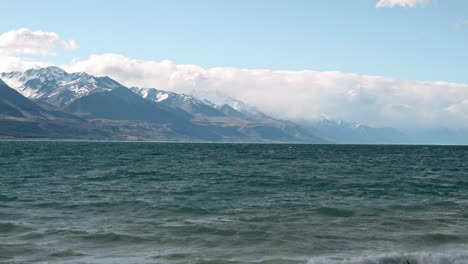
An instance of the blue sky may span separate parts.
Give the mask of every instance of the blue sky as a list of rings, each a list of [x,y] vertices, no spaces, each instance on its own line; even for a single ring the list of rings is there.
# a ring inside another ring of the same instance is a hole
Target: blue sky
[[[84,59],[92,54],[115,53],[134,58],[159,61],[168,59],[180,64],[195,64],[204,67],[226,66],[253,69],[257,68],[299,70],[332,70],[371,75],[380,75],[402,79],[468,82],[468,26],[455,27],[458,22],[468,20],[468,0],[437,1],[423,7],[409,8],[376,8],[376,0],[353,0],[293,1],[263,0],[161,1],[85,1],[34,1],[14,0],[4,4],[0,26],[0,32],[25,27],[29,29],[56,32],[61,38],[76,40],[81,48],[73,51],[59,52],[58,56],[46,59],[55,63],[66,63],[75,58]]]

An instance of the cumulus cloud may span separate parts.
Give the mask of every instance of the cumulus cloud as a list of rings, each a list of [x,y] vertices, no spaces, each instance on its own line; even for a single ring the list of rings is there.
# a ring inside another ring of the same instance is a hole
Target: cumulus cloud
[[[13,56],[4,56],[0,55],[0,72],[24,71],[25,71],[32,68],[36,68],[45,67],[53,64],[48,62],[35,61],[31,59]]]
[[[379,0],[376,5],[376,8],[386,8],[391,7],[389,8],[400,6],[398,7],[411,8],[425,6],[432,3],[434,1],[432,0]]]
[[[55,55],[55,50],[60,49],[73,50],[78,48],[78,44],[73,40],[63,40],[57,33],[41,31],[39,30],[35,31],[25,28],[21,28],[5,32],[7,33],[0,34],[0,55],[25,55],[23,54],[47,56]]]
[[[243,69],[224,67],[206,68],[195,65],[182,65],[169,61],[156,61],[138,60],[115,54],[92,55],[87,59],[74,61],[67,65],[61,65],[68,71],[84,71],[94,75],[111,77],[128,86],[150,87],[192,94],[219,102],[226,96],[233,97],[255,106],[267,113],[282,118],[297,120],[308,120],[324,115],[337,119],[359,122],[375,126],[390,126],[403,128],[444,126],[453,127],[462,127],[468,125],[468,84],[441,82],[429,82],[402,80],[378,76],[370,76],[333,71],[325,72],[308,70],[298,71],[255,69]]]

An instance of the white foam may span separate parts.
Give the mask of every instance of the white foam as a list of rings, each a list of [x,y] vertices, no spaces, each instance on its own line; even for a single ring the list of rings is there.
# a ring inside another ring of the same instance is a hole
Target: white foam
[[[464,251],[459,251],[437,252],[439,253],[431,252],[400,253],[392,253],[370,256],[360,256],[347,258],[321,257],[312,258],[306,263],[311,264],[408,264],[406,263],[415,264],[468,264],[468,250]]]

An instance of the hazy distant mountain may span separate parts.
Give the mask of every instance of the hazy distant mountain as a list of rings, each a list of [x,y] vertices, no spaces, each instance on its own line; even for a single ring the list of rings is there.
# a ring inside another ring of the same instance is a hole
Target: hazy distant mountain
[[[36,101],[42,101],[60,108],[69,104],[78,98],[97,92],[109,91],[123,86],[117,82],[107,77],[96,77],[83,73],[74,73],[70,74],[57,67],[52,66],[44,68],[27,70],[26,72],[20,72],[0,73],[0,78],[6,83],[26,97]]]
[[[300,124],[313,133],[322,138],[336,143],[359,144],[392,144],[409,143],[410,140],[406,134],[398,130],[391,128],[376,128],[356,123],[332,120],[325,117],[316,120],[300,122]]]
[[[408,136],[412,144],[461,144],[465,145],[468,144],[468,128],[450,128],[441,127],[437,128],[428,128],[408,129],[404,131]]]

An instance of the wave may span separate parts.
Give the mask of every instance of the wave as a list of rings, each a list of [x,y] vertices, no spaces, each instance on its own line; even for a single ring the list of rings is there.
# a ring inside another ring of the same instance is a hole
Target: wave
[[[94,233],[85,235],[81,235],[80,238],[88,241],[94,243],[112,243],[116,242],[129,243],[135,243],[144,242],[148,240],[144,238],[139,236],[120,234],[112,232],[106,232],[104,233]]]
[[[76,257],[87,256],[84,253],[68,249],[69,250],[58,251],[51,253],[47,256],[52,257],[60,258],[69,257]]]
[[[465,249],[460,251],[434,252],[427,251],[408,253],[396,253],[398,252],[376,255],[359,256],[349,257],[327,256],[309,258],[305,256],[298,257],[287,256],[265,257],[258,259],[249,259],[233,257],[234,258],[225,258],[207,257],[195,252],[177,253],[173,252],[165,255],[153,256],[151,258],[156,260],[160,263],[180,263],[219,264],[223,263],[228,264],[468,264],[468,254]]]
[[[146,201],[138,200],[133,201],[121,200],[116,200],[114,201],[85,201],[83,202],[73,201],[65,203],[63,202],[42,202],[34,203],[33,206],[39,208],[51,208],[72,209],[76,209],[74,210],[80,209],[84,210],[101,209],[103,208],[111,210],[112,208],[122,206],[126,206],[130,208],[150,206],[152,204]]]
[[[465,240],[461,237],[456,235],[451,234],[435,233],[431,233],[429,234],[425,234],[418,237],[416,239],[419,243],[430,244],[436,245],[441,244],[457,243],[461,243]]]
[[[321,207],[317,209],[316,210],[317,213],[325,216],[336,217],[351,217],[355,215],[355,212],[351,210],[345,209],[336,208],[330,207]]]
[[[88,243],[96,243],[100,244],[105,243],[124,243],[133,244],[148,241],[148,239],[138,236],[134,235],[117,233],[113,232],[90,232],[83,230],[63,229],[57,228],[47,229],[48,230],[36,231],[30,232],[16,238],[28,240],[32,240],[45,239],[52,237],[63,239],[66,238],[75,239],[77,238],[84,241]]]
[[[4,223],[0,223],[0,234],[4,234],[17,233],[25,232],[31,230],[31,228],[26,226],[8,222]]]
[[[9,202],[18,200],[18,197],[14,196],[11,197],[6,195],[1,194],[0,197],[0,202]]]
[[[326,256],[315,257],[299,256],[275,256],[265,257],[258,259],[252,259],[240,257],[224,258],[208,257],[196,252],[191,252],[179,253],[173,252],[166,254],[150,257],[158,261],[158,263],[182,263],[215,264],[213,263],[222,264],[222,263],[229,264],[468,264],[468,251],[460,249],[456,250],[450,249],[451,250],[434,252],[430,251],[424,251],[409,253],[400,253],[396,252],[381,254],[356,256],[352,257]]]
[[[310,259],[306,264],[468,264],[468,254],[466,250],[459,252],[447,252],[443,253],[427,252],[405,253],[393,253],[371,256],[364,256],[345,258],[319,257]]]

